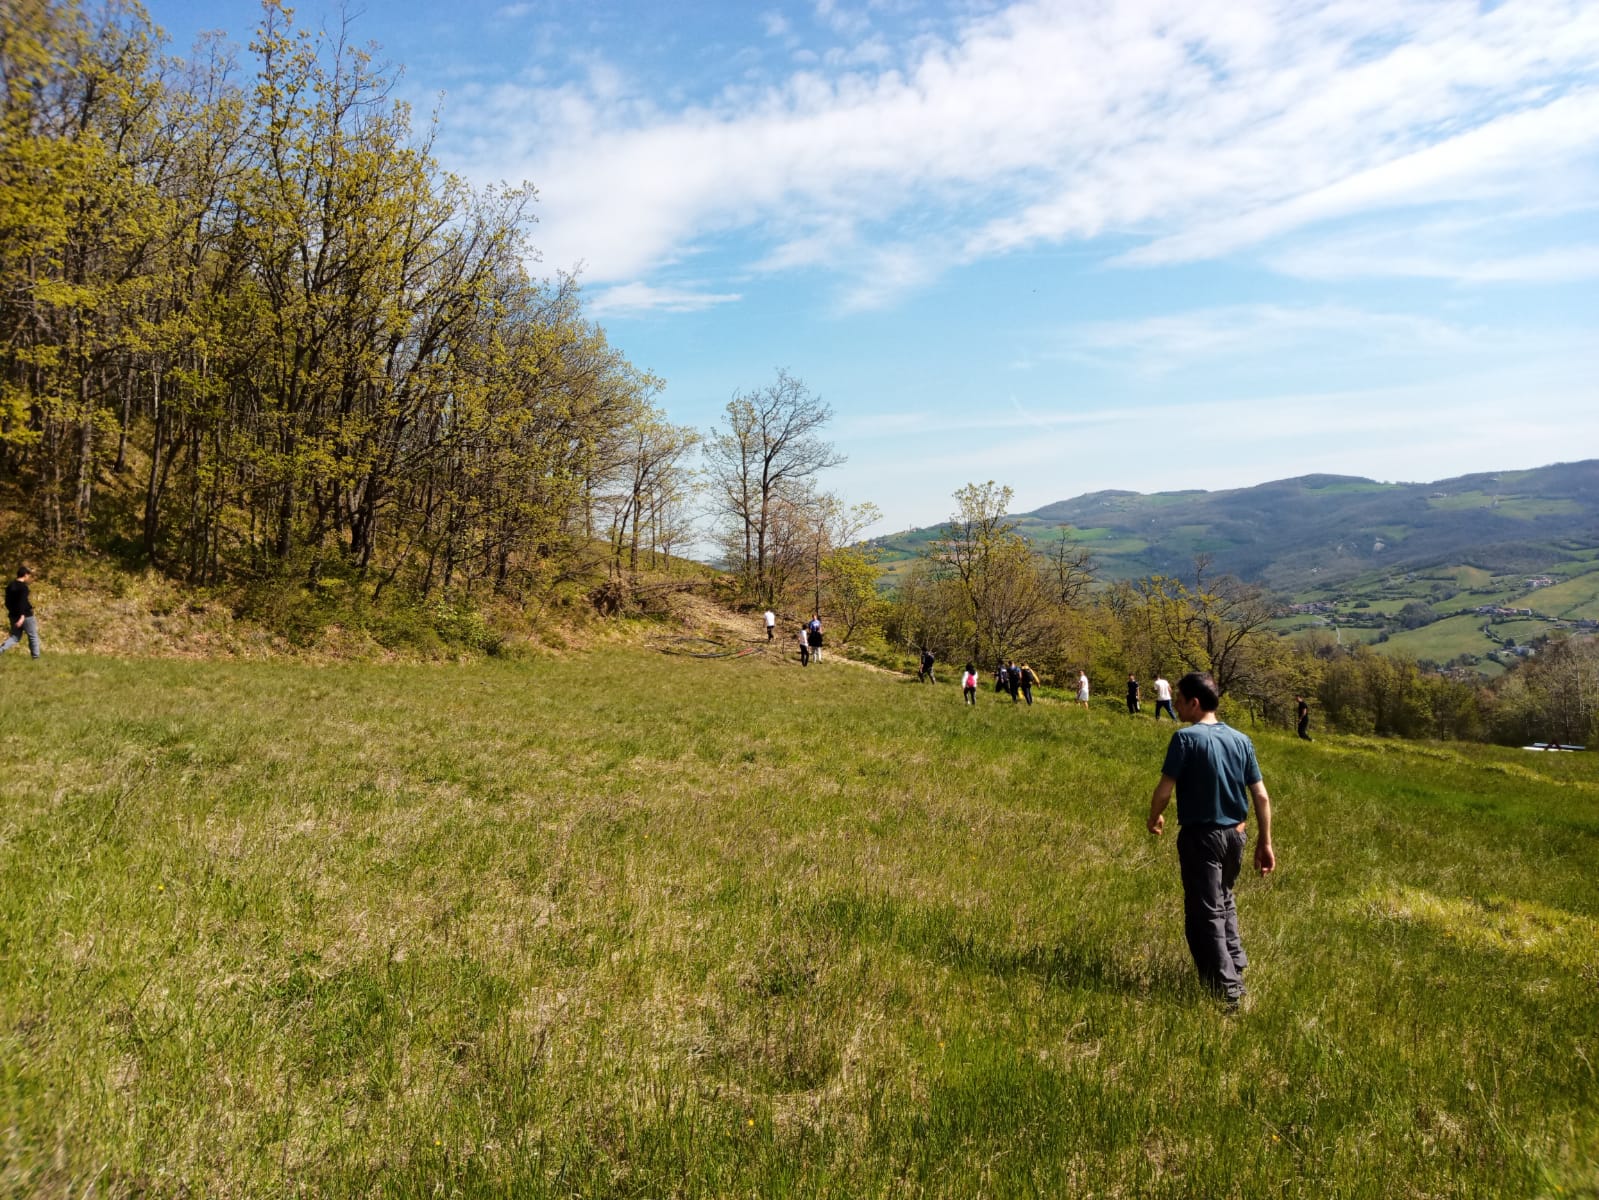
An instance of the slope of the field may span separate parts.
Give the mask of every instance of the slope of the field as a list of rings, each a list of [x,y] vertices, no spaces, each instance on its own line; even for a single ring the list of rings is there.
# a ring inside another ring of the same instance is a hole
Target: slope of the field
[[[1599,892],[1599,787],[1587,756],[1257,735],[1277,811],[1278,874],[1239,884],[1254,1010],[1228,1018],[1198,992],[1183,942],[1174,847],[1142,827],[1169,728],[1104,707],[961,705],[959,691],[829,662],[805,671],[775,653],[705,660],[638,648],[531,662],[389,667],[54,658],[0,660],[0,736],[7,780],[0,821],[0,1194],[24,1196],[1454,1196],[1590,1194],[1599,1186]]]

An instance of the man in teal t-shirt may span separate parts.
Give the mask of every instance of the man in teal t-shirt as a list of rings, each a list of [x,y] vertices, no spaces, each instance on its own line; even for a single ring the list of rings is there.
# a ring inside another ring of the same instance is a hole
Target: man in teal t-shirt
[[[1250,738],[1216,719],[1219,697],[1211,675],[1196,672],[1183,676],[1177,683],[1176,715],[1188,724],[1173,734],[1152,800],[1146,827],[1157,837],[1164,831],[1164,812],[1175,790],[1180,829],[1177,844],[1184,891],[1185,935],[1202,982],[1234,1007],[1245,993],[1241,975],[1248,963],[1239,936],[1233,888],[1242,866],[1249,801],[1253,797],[1260,829],[1254,857],[1257,870],[1264,876],[1276,868],[1271,836],[1271,806]]]

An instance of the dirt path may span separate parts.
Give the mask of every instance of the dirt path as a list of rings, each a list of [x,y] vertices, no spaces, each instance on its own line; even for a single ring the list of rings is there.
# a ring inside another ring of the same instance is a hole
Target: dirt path
[[[722,644],[754,647],[767,645],[761,613],[735,613],[707,598],[690,593],[682,593],[672,598],[672,613],[683,623],[685,635],[703,637]],[[763,656],[776,664],[795,658],[797,625],[791,627],[780,620],[770,652]],[[844,663],[854,668],[900,677],[902,673],[870,663],[854,660],[833,650],[824,659],[825,663]]]

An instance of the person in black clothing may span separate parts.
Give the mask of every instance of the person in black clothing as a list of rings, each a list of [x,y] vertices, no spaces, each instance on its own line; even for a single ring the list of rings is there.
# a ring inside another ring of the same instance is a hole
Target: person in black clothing
[[[1140,686],[1134,674],[1129,674],[1126,687],[1126,698],[1127,708],[1130,715],[1137,715],[1140,711]]]
[[[1009,681],[1008,670],[1005,664],[1001,662],[996,671],[995,682],[995,692],[1003,694],[1009,691]]]
[[[1021,675],[1020,668],[1013,661],[1006,664],[1006,688],[1014,704],[1019,702]]]
[[[0,654],[20,644],[24,636],[28,639],[32,657],[37,660],[41,655],[41,646],[29,593],[29,585],[33,577],[31,569],[24,565],[18,567],[16,578],[5,587],[5,604],[8,618],[7,637],[0,645]]]
[[[1024,663],[1015,669],[1017,681],[1021,692],[1029,706],[1033,705],[1032,685],[1039,680],[1028,663]]]
[[[920,660],[920,666],[917,677],[919,682],[931,682],[936,683],[933,673],[934,661],[934,656],[930,649],[923,648]]]
[[[1297,733],[1300,738],[1307,741],[1311,741],[1308,730],[1310,715],[1308,705],[1303,696],[1296,696]]]

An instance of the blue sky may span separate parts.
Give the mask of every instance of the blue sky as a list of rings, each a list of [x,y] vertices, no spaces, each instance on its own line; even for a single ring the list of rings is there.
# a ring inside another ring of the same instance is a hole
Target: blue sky
[[[791,370],[835,408],[832,436],[849,460],[824,485],[886,513],[878,532],[944,520],[959,485],[992,478],[1015,488],[1017,512],[1096,489],[1226,488],[1316,471],[1418,481],[1599,455],[1599,5],[1587,0],[1467,3],[1401,0],[1131,0],[1035,3],[808,0],[803,3],[391,2],[349,7],[352,35],[406,68],[400,89],[422,115],[438,107],[440,161],[477,184],[529,181],[538,189],[539,274],[580,266],[590,312],[634,363],[667,379],[661,402],[675,422],[709,427],[731,395]],[[150,12],[182,52],[198,30],[219,29],[246,45],[260,10],[244,0],[152,0]],[[336,6],[311,0],[295,8],[300,26],[331,23]]]

